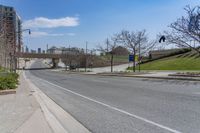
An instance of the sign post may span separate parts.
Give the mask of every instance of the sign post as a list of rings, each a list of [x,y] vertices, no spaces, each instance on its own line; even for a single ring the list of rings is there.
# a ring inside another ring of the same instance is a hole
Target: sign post
[[[129,62],[133,62],[133,67],[135,67],[134,64],[135,66],[135,62],[139,62],[140,60],[138,55],[135,55],[135,58],[134,55],[135,54],[130,54],[129,57]],[[133,70],[134,70],[134,69],[133,68]]]

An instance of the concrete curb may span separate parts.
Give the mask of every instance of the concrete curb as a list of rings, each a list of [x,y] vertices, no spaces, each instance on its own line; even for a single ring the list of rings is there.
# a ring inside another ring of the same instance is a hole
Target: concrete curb
[[[142,78],[151,79],[149,78],[154,79],[160,79],[175,80],[180,80],[195,81],[200,81],[200,79],[191,78],[179,77],[162,77],[148,76],[134,75],[121,75],[117,74],[119,75],[114,74],[116,75],[108,74],[97,74],[95,75],[104,76],[110,76],[123,77],[127,77],[138,78]]]
[[[2,90],[0,91],[0,95],[5,95],[12,94],[16,94],[16,89],[13,89],[9,90]]]
[[[200,78],[200,75],[191,75],[179,74],[169,74],[169,76],[174,76],[181,77],[194,78]]]
[[[200,81],[200,79],[184,78],[178,77],[160,77],[146,76],[126,76],[124,77],[129,77],[142,78],[148,78],[157,79],[161,79],[174,80],[181,80],[194,81]]]
[[[183,80],[187,81],[185,80],[190,81],[200,81],[200,78],[198,79],[194,77],[183,77],[170,75],[167,77],[150,76],[134,75],[127,75],[123,74],[125,75],[119,74],[103,74],[99,73],[95,74],[85,73],[80,73],[76,72],[78,73],[67,73],[70,74],[78,74],[82,75],[95,76],[110,76],[115,77],[113,76],[118,77],[127,77],[138,78],[142,78],[151,79],[149,78],[154,79],[160,79],[175,80]],[[54,71],[57,72],[61,72],[59,71]]]
[[[46,120],[52,129],[55,133],[90,133],[89,130],[82,125],[69,114],[58,105],[52,100],[47,96],[38,88],[28,79],[26,77],[24,72],[23,75],[26,79],[31,88],[31,89],[35,91],[33,94],[37,100],[40,105],[41,108],[43,112],[46,119]]]

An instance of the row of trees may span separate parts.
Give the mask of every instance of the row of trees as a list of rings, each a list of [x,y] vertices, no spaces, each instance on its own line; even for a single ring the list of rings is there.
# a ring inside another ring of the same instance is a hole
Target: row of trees
[[[99,50],[110,54],[111,72],[113,72],[113,58],[116,53],[115,50],[119,45],[121,45],[127,48],[133,56],[134,57],[135,57],[137,53],[139,57],[138,61],[139,60],[140,61],[141,54],[142,55],[148,54],[146,53],[156,47],[157,42],[155,41],[149,41],[146,30],[136,31],[132,31],[132,32],[125,30],[123,30],[119,33],[115,34],[110,38],[112,39],[106,39],[106,47],[99,46]],[[135,69],[136,63],[135,58],[133,58],[133,71],[135,71]]]
[[[105,42],[106,43],[106,47],[98,46],[98,50],[111,54],[110,55],[111,72],[113,72],[113,58],[116,53],[115,53],[114,49],[120,45],[121,45],[127,48],[130,52],[135,57],[137,53],[139,56],[139,63],[141,59],[141,55],[145,55],[151,50],[157,47],[159,47],[159,43],[157,42],[165,42],[166,45],[170,45],[172,44],[177,46],[181,48],[189,48],[195,50],[200,56],[200,50],[199,46],[200,42],[200,6],[190,7],[191,6],[187,6],[183,9],[185,10],[187,15],[180,18],[176,20],[176,21],[169,25],[170,30],[166,31],[165,31],[157,36],[161,39],[158,39],[150,41],[147,35],[147,34],[146,30],[136,31],[132,31],[123,30],[119,33],[115,34],[109,39],[107,38]],[[135,71],[136,62],[134,58],[133,63],[133,71]],[[194,45],[190,42],[192,41],[197,43],[197,45]]]
[[[65,55],[63,59],[62,60],[62,61],[65,65],[69,67],[69,70],[72,70],[73,69],[85,67],[85,68],[90,67],[92,67],[94,59],[94,58],[96,55],[94,50],[88,50],[88,48],[85,52],[84,49],[80,49],[75,47],[71,48],[62,48],[64,49],[62,53],[63,54]]]

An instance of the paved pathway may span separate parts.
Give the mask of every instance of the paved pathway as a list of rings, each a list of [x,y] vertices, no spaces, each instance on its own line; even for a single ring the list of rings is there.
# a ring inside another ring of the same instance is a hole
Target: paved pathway
[[[17,89],[17,90],[16,94],[5,95],[1,95],[0,98],[0,133],[14,133],[12,132],[19,133],[52,133],[51,129],[48,125],[41,110],[39,105],[36,100],[32,94],[33,92],[29,89],[29,85],[25,82],[25,80],[21,74],[20,83],[21,83]]]
[[[105,67],[103,67],[97,68],[87,69],[89,70],[93,71],[88,73],[93,74],[105,72],[111,72],[111,67],[109,66]],[[119,65],[113,66],[113,72],[118,72],[123,71],[127,70],[125,69],[131,65],[129,64],[121,64],[123,65]]]

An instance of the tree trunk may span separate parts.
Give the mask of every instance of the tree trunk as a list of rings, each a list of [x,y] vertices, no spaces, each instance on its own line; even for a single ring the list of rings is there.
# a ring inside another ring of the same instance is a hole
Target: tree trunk
[[[69,71],[71,71],[71,60],[70,58],[69,65]]]

